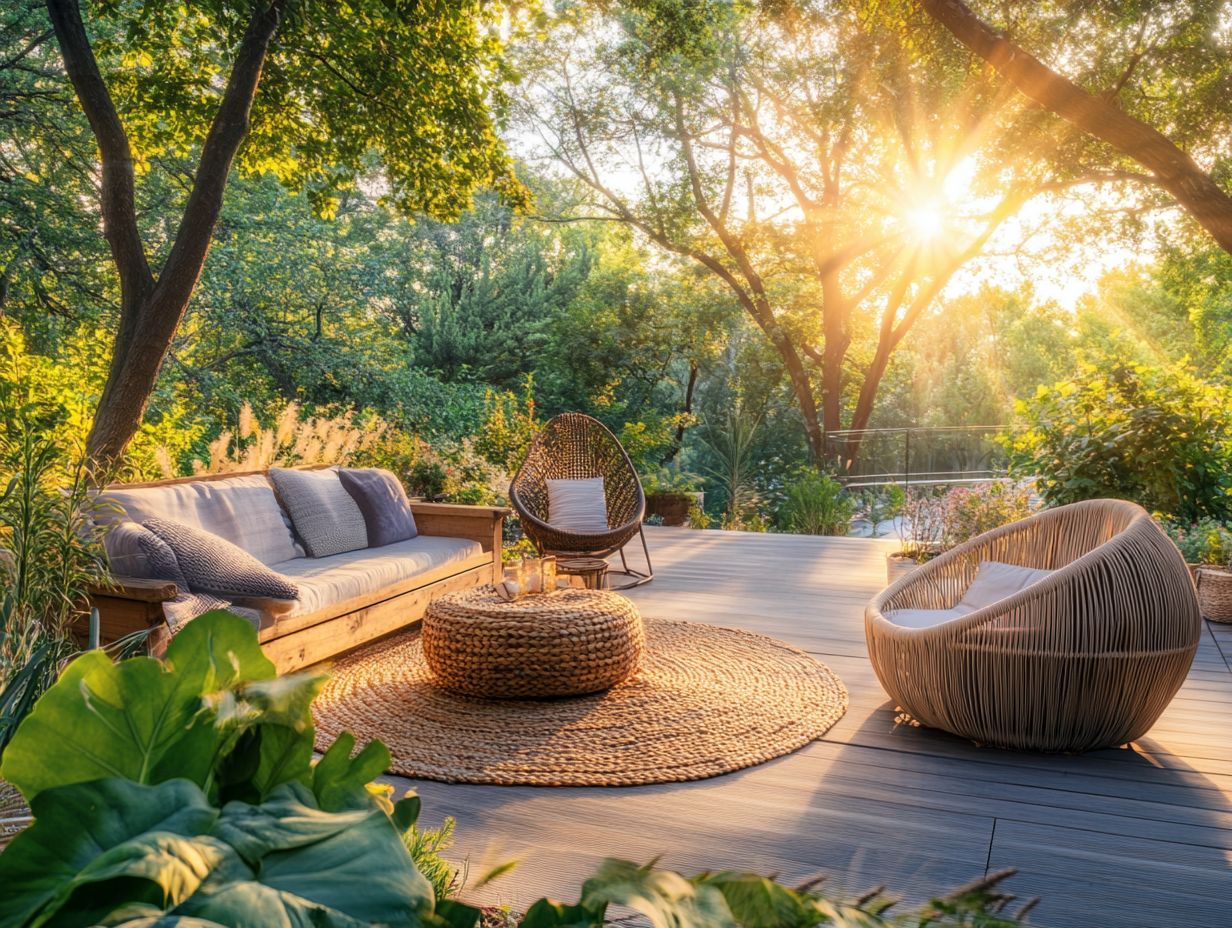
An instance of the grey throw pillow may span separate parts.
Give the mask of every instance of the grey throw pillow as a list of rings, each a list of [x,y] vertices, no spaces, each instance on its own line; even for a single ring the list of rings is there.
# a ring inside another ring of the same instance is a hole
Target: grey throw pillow
[[[282,600],[293,600],[299,597],[299,588],[282,576],[272,571],[254,557],[225,539],[185,524],[169,520],[148,520],[142,525],[167,544],[174,553],[181,572],[191,592],[211,592],[228,598],[241,597],[265,597]]]
[[[343,486],[336,469],[297,470],[270,468],[269,476],[310,557],[318,558],[368,547],[367,529],[363,514],[356,502]]]
[[[379,469],[341,469],[337,472],[342,485],[360,508],[366,525],[369,547],[378,547],[413,538],[418,534],[411,508],[402,485],[391,472]]]
[[[166,580],[184,584],[174,553],[161,539],[137,523],[129,521],[117,521],[107,526],[104,544],[111,570],[118,575],[137,578]]]
[[[143,526],[141,534],[137,539],[137,545],[144,555],[148,568],[147,574],[150,579],[168,580],[174,582],[185,591],[189,585],[174,551],[169,544],[156,534]]]

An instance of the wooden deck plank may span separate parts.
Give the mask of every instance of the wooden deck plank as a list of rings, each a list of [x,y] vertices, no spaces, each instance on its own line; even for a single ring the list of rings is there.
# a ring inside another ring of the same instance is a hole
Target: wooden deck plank
[[[826,871],[852,892],[882,883],[914,900],[1008,865],[1020,868],[1009,889],[1044,898],[1033,925],[1223,925],[1227,914],[1211,900],[1228,894],[1232,845],[1232,745],[1226,720],[1232,707],[1232,626],[1207,625],[1191,676],[1153,731],[1130,748],[1074,756],[1029,754],[981,748],[944,733],[894,726],[894,712],[866,659],[862,619],[864,603],[884,584],[884,555],[893,545],[877,541],[661,529],[647,531],[657,574],[653,583],[629,592],[645,614],[744,628],[783,639],[816,655],[840,674],[850,693],[850,711],[819,742],[768,764],[703,782],[618,789],[552,789],[450,785],[394,778],[395,783],[420,790],[428,824],[452,814],[458,821],[457,861],[467,860],[471,876],[510,856],[522,860],[515,874],[472,897],[521,904],[542,894],[570,898],[604,855],[644,861],[661,854],[664,864],[686,870],[740,866],[799,880]]]

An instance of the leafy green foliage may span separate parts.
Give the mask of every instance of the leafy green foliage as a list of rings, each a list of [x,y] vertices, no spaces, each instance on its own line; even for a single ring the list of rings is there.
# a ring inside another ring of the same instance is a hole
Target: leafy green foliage
[[[310,924],[341,927],[369,923],[420,926],[433,907],[430,887],[414,868],[389,817],[376,807],[346,812],[322,812],[304,787],[283,785],[259,805],[233,801],[218,810],[192,782],[175,778],[149,787],[116,777],[59,787],[39,794],[31,805],[36,820],[0,858],[7,903],[0,924],[6,928],[70,918],[85,923],[159,916],[194,918],[221,925]]]
[[[485,396],[485,414],[483,423],[475,440],[476,450],[488,461],[512,474],[520,466],[541,426],[536,414],[533,374],[526,376],[520,397],[508,392],[500,393],[489,391]]]
[[[0,346],[0,753],[38,697],[53,682],[62,662],[76,650],[70,635],[72,622],[83,614],[82,604],[89,588],[109,583],[100,531],[93,522],[95,504],[90,492],[93,476],[80,453],[60,431],[66,418],[66,408],[37,394],[29,383],[19,338]],[[15,334],[11,327],[0,319],[0,335]]]
[[[879,892],[852,902],[838,901],[812,887],[794,889],[757,874],[728,871],[702,874],[691,877],[619,860],[607,860],[583,886],[580,900],[573,905],[542,899],[528,910],[520,928],[602,928],[610,905],[629,907],[647,917],[653,925],[686,928],[810,928],[827,924],[836,928],[942,928],[964,926],[1007,928],[1020,923],[1029,905],[1014,916],[1005,912],[1013,898],[997,888],[1008,873],[1001,873],[934,900],[914,912],[891,913],[892,902]]]
[[[353,755],[354,739],[345,733],[312,766],[309,704],[320,680],[310,676],[274,677],[251,626],[236,616],[215,611],[186,624],[162,661],[138,657],[113,665],[98,651],[76,660],[38,704],[5,755],[2,773],[24,791],[35,820],[0,856],[0,928],[61,924],[259,928],[277,924],[353,928],[360,926],[476,926],[481,911],[445,898],[455,885],[455,872],[438,857],[452,836],[452,821],[436,832],[415,828],[420,802],[412,796],[393,804],[369,781],[390,765],[388,750],[375,741]],[[792,889],[752,873],[708,873],[693,877],[611,859],[584,886],[577,904],[537,901],[519,923],[526,928],[602,928],[609,906],[629,906],[658,924],[694,928],[787,928],[791,926],[1008,926],[1015,922],[999,914],[1008,901],[991,879],[901,918],[887,917],[888,901],[879,896],[842,904],[811,888]]]
[[[456,823],[454,818],[448,816],[439,828],[427,828],[416,824],[403,833],[403,840],[418,870],[432,886],[437,901],[446,899],[458,892],[460,880],[458,869],[440,855],[453,846]]]
[[[970,487],[961,486],[950,489],[943,496],[943,513],[942,548],[950,548],[995,528],[1029,517],[1033,511],[1031,499],[1032,488],[1031,484],[1006,481],[995,481]]]
[[[1195,520],[1207,516],[1225,519],[1232,513],[1232,423],[1227,414],[1232,399],[1226,387],[1205,382],[1181,365],[1158,369],[1112,359],[1083,363],[1073,379],[1040,388],[1033,398],[1020,404],[1023,431],[1007,440],[1015,468],[1025,476],[1038,476],[1037,490],[1050,505],[1100,497],[1118,497],[1136,501],[1149,510],[1184,520]]]
[[[72,918],[94,924],[158,917],[194,919],[218,925],[319,924],[350,927],[367,923],[419,925],[432,921],[433,889],[414,867],[401,835],[415,824],[418,800],[387,803],[369,790],[370,781],[389,766],[389,751],[374,741],[352,756],[354,738],[345,734],[314,764],[310,704],[323,678],[312,673],[277,677],[247,620],[215,611],[187,624],[160,659],[138,657],[115,663],[103,652],[91,651],[74,660],[21,724],[0,765],[2,776],[22,791],[37,819],[0,857],[0,885],[5,895],[0,926],[18,926]]]
[[[322,678],[311,674],[277,679],[273,665],[261,652],[250,623],[229,613],[209,613],[207,621],[192,621],[171,641],[164,658],[138,657],[116,663],[102,651],[89,651],[72,661],[19,728],[0,765],[0,776],[20,789],[28,800],[48,789],[118,775],[146,785],[174,778],[187,778],[215,797],[240,785],[234,770],[244,766],[252,778],[251,762],[279,760],[290,747],[278,738],[263,739],[268,728],[288,728],[304,735],[312,729],[308,705]],[[308,756],[260,784],[262,796],[279,783],[308,776]]]
[[[1225,566],[1232,563],[1232,528],[1216,519],[1206,518],[1191,524],[1165,521],[1163,527],[1182,555],[1187,563],[1211,566]]]
[[[824,535],[847,535],[857,502],[834,477],[824,472],[809,468],[800,470],[784,487],[784,500],[778,514],[780,525],[786,531],[799,534]]]
[[[501,5],[439,0],[411,3],[359,0],[342,7],[317,8],[290,2],[271,46],[252,111],[250,133],[237,158],[242,173],[270,173],[292,188],[309,188],[322,212],[329,212],[375,153],[387,173],[388,199],[402,209],[456,216],[479,186],[497,185],[516,198],[519,188],[504,157],[490,104],[501,105],[503,83],[509,78],[495,26],[505,11]],[[141,159],[188,153],[202,144],[253,7],[214,0],[188,5],[166,1],[135,3],[113,0],[98,5],[94,19],[96,53]]]

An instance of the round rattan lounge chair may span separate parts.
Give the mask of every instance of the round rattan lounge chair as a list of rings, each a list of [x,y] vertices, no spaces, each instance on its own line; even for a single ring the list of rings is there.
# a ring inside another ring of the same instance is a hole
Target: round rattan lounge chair
[[[635,468],[616,436],[598,420],[580,413],[563,413],[549,420],[532,444],[510,487],[510,502],[520,518],[523,530],[542,554],[552,554],[560,558],[587,557],[604,558],[619,551],[623,570],[611,572],[623,574],[631,579],[619,589],[640,585],[653,579],[653,570],[642,526],[645,509],[645,496]],[[584,534],[554,526],[550,522],[547,479],[582,479],[603,477],[609,529],[603,533]],[[640,537],[646,564],[645,572],[629,567],[623,548],[635,537]]]
[[[974,538],[895,582],[872,600],[865,612],[866,645],[879,680],[896,704],[918,722],[992,746],[1040,751],[1077,752],[1129,743],[1149,730],[1184,681],[1197,649],[1201,625],[1193,584],[1179,552],[1141,506],[1121,500],[1093,500],[1053,509]],[[986,560],[1054,571],[1006,599],[928,627],[905,627],[893,621],[896,609],[940,610],[954,608]]]

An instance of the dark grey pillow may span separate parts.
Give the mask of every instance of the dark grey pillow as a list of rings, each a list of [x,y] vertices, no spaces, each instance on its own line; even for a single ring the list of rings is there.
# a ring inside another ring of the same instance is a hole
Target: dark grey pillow
[[[377,469],[340,469],[337,474],[343,486],[359,506],[365,522],[370,547],[377,547],[416,537],[418,533],[413,514],[401,483],[389,471]]]
[[[173,520],[148,520],[142,525],[166,543],[174,553],[180,570],[191,592],[210,592],[227,596],[267,597],[291,601],[299,597],[298,587],[237,546],[219,536]]]

